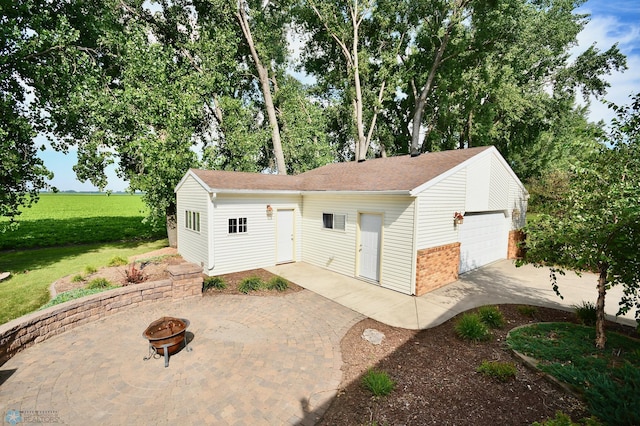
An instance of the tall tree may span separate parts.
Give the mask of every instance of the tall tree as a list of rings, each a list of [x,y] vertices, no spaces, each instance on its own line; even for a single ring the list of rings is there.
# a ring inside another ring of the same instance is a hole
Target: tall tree
[[[606,343],[604,306],[607,289],[619,284],[624,287],[624,297],[620,303],[619,315],[635,308],[635,316],[640,326],[640,251],[640,184],[640,94],[636,94],[630,107],[616,107],[618,115],[609,141],[612,147],[603,147],[601,151],[594,155],[586,167],[575,168],[563,182],[563,188],[556,197],[548,197],[544,212],[524,229],[527,235],[525,258],[519,262],[551,267],[553,288],[559,293],[554,273],[569,269],[577,271],[594,271],[598,274],[596,311],[597,315],[595,344],[600,349],[604,349]]]

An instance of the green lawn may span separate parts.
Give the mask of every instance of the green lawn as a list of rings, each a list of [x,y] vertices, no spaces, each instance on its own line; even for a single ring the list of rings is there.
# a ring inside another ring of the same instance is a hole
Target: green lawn
[[[140,195],[72,194],[42,194],[38,203],[23,212],[18,218],[20,223],[17,229],[0,234],[0,272],[9,271],[13,275],[7,280],[0,282],[0,323],[4,323],[37,309],[49,301],[49,286],[61,277],[83,273],[86,267],[100,268],[107,265],[112,258],[118,256],[126,258],[130,256],[156,250],[167,246],[165,226],[153,228],[150,224],[144,224],[145,208]]]
[[[19,226],[15,229],[0,234],[0,251],[9,250],[60,246],[74,244],[88,244],[103,242],[159,239],[167,236],[163,226],[154,226],[150,223],[143,223],[147,210],[139,194],[113,194],[108,196],[104,194],[57,194],[47,193],[41,195],[39,201],[30,208],[24,209],[18,217]]]

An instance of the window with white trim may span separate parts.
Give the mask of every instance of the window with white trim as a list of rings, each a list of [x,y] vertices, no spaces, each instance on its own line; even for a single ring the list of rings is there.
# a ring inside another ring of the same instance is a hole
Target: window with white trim
[[[323,228],[326,229],[342,230],[343,232],[346,228],[346,216],[347,215],[343,214],[323,213]]]
[[[200,214],[201,213],[187,210],[185,212],[185,228],[198,232],[200,232]]]
[[[228,234],[244,233],[248,232],[247,231],[247,218],[246,217],[242,218],[228,218]]]

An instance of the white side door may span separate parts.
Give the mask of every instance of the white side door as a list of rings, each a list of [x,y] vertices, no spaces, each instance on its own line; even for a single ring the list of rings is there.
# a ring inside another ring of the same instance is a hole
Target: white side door
[[[360,276],[367,279],[379,282],[380,276],[380,251],[382,227],[382,216],[375,214],[360,214],[360,244],[359,251],[360,255],[359,262]]]
[[[277,255],[276,262],[281,263],[292,262],[294,259],[294,209],[283,209],[285,210],[278,209],[277,212]]]

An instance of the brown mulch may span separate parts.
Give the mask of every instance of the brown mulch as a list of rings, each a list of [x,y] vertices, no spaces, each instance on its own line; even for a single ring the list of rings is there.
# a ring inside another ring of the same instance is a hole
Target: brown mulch
[[[365,319],[350,329],[341,342],[343,361],[343,380],[338,393],[319,425],[523,425],[553,417],[559,409],[576,420],[589,416],[583,402],[547,380],[543,374],[525,367],[504,345],[507,332],[517,326],[538,322],[576,321],[573,313],[538,307],[533,318],[521,314],[515,305],[499,305],[507,324],[503,329],[493,331],[494,338],[489,342],[469,343],[458,338],[454,330],[455,318],[437,327],[421,331],[414,331],[391,327],[370,319]],[[376,398],[361,385],[362,374],[371,368],[385,372],[397,383],[393,392],[386,396]],[[506,383],[495,381],[475,371],[484,360],[514,363],[517,369],[516,378]],[[381,345],[376,346],[362,338],[363,331],[370,328],[383,332],[385,337]],[[610,329],[634,334],[633,329],[609,323]]]
[[[204,296],[212,296],[228,294],[245,295],[245,294],[239,291],[238,287],[242,280],[252,277],[258,277],[265,283],[277,276],[263,269],[255,269],[234,273],[219,275],[219,277],[223,279],[227,287],[223,289],[209,289],[205,291]],[[288,282],[288,288],[282,291],[262,289],[250,292],[246,295],[261,296],[282,296],[303,290],[303,288],[292,282]]]

